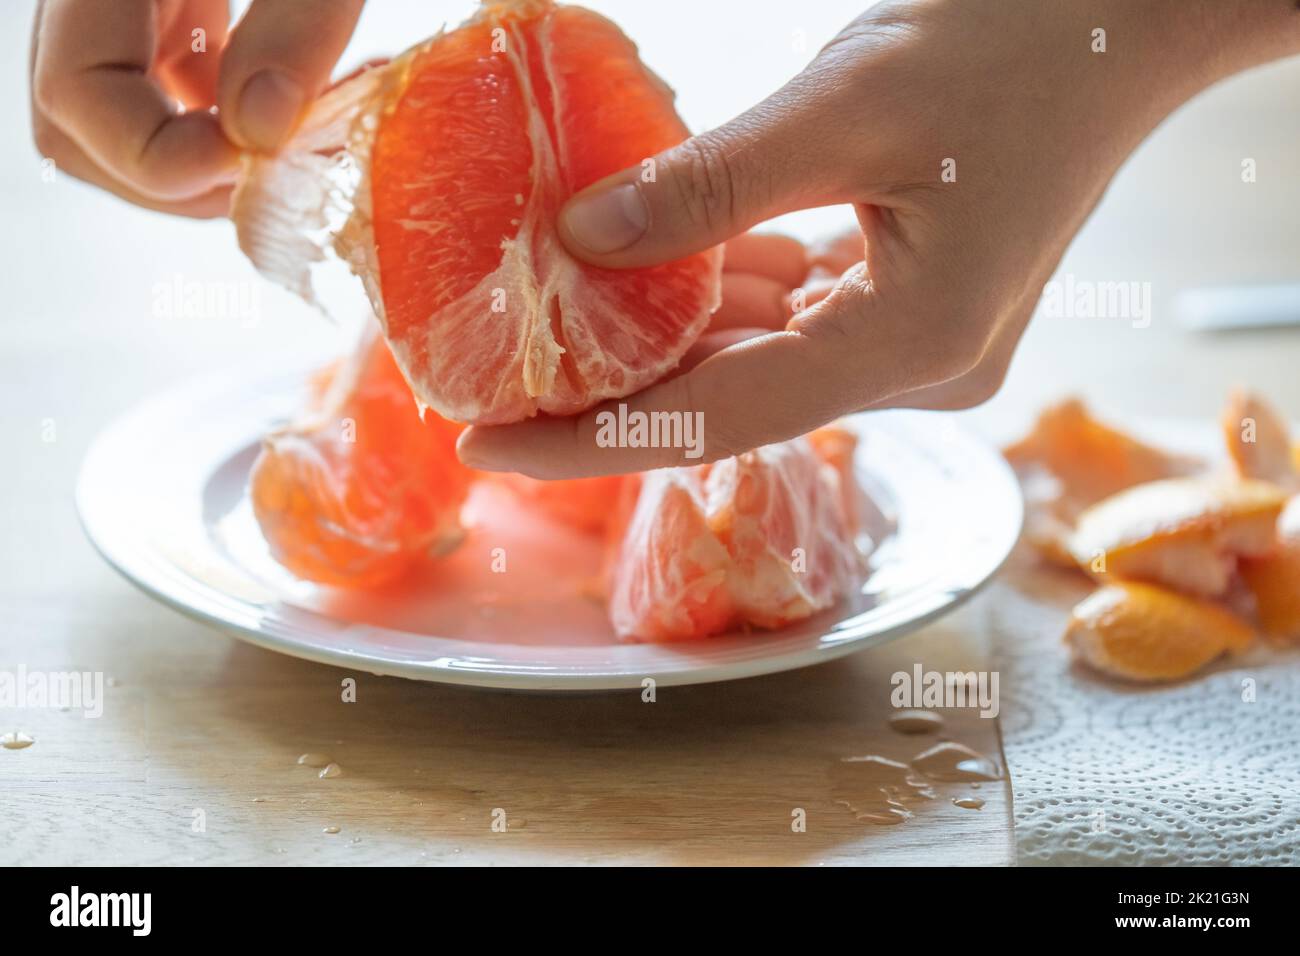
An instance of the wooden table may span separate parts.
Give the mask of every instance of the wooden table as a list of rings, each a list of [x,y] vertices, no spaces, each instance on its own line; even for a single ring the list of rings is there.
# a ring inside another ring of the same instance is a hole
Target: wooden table
[[[332,334],[301,305],[256,281],[234,250],[229,225],[174,222],[130,209],[66,179],[42,183],[37,157],[24,140],[25,11],[19,3],[4,11],[2,128],[17,131],[4,147],[0,185],[10,227],[0,239],[9,308],[0,328],[0,516],[0,669],[100,670],[113,678],[101,720],[55,710],[0,711],[0,730],[26,730],[37,742],[25,750],[0,750],[0,863],[631,863],[1005,863],[1013,861],[1012,808],[1005,783],[983,786],[984,810],[957,809],[945,789],[902,826],[866,826],[833,801],[832,768],[841,758],[873,753],[907,757],[917,744],[886,729],[888,675],[919,660],[936,669],[980,670],[988,660],[979,604],[895,644],[809,670],[723,685],[663,690],[653,705],[630,693],[564,698],[481,692],[371,677],[276,656],[199,626],[145,598],[103,565],[80,534],[71,498],[77,465],[95,432],[132,403],[175,381]],[[1047,398],[1078,389],[1112,413],[1212,415],[1230,382],[1252,383],[1300,414],[1300,342],[1295,329],[1220,338],[1186,334],[1169,320],[1169,298],[1182,285],[1215,279],[1300,277],[1300,193],[1294,156],[1300,154],[1300,71],[1292,64],[1238,82],[1177,117],[1134,159],[1061,268],[1092,280],[1151,281],[1156,321],[1142,330],[1122,322],[1040,319],[1028,335],[1003,395],[971,417],[994,429],[1025,418]],[[167,316],[158,299],[178,275],[257,288],[256,322]],[[997,723],[964,713],[949,723],[953,737],[997,757]],[[342,777],[322,780],[296,757],[323,751],[345,768]],[[1248,188],[1236,176],[1243,154],[1258,159],[1260,180]],[[358,700],[341,702],[340,680],[357,677]],[[795,808],[807,810],[807,833],[790,829]],[[501,834],[491,828],[498,807],[511,825]]]

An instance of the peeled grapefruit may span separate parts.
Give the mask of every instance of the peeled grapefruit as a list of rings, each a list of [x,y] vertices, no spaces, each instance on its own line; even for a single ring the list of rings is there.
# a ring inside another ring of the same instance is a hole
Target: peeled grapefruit
[[[321,583],[359,587],[378,585],[399,575],[421,557],[447,549],[460,539],[459,510],[469,490],[472,474],[454,455],[460,427],[430,414],[422,420],[414,400],[376,326],[371,325],[353,356],[340,364],[298,421],[267,436],[250,478],[250,495],[255,514],[274,557],[298,576]]]
[[[585,265],[567,254],[556,233],[556,213],[569,196],[606,175],[644,163],[643,184],[653,189],[653,156],[687,137],[669,89],[640,62],[636,48],[613,23],[589,11],[544,0],[489,0],[463,27],[431,38],[392,62],[345,82],[318,101],[280,157],[249,159],[233,206],[242,247],[268,275],[310,296],[307,268],[321,253],[312,232],[333,227],[335,248],[363,278],[399,365],[421,403],[458,422],[494,424],[523,420],[540,412],[565,415],[644,388],[672,369],[704,328],[719,299],[721,249],[651,268],[610,271]]]

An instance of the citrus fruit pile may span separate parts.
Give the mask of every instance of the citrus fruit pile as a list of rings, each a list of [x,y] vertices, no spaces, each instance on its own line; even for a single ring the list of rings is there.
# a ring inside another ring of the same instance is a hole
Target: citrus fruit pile
[[[232,208],[242,248],[265,274],[311,298],[310,265],[323,257],[326,240],[360,274],[399,366],[420,403],[450,420],[474,424],[514,423],[540,413],[570,414],[647,387],[673,369],[704,328],[719,301],[721,248],[651,268],[611,271],[586,265],[568,254],[555,231],[557,212],[571,195],[603,177],[640,164],[652,180],[654,156],[688,136],[674,108],[672,92],[640,62],[635,45],[608,19],[583,9],[543,0],[492,0],[459,29],[438,34],[387,64],[364,71],[320,98],[279,156],[248,158]]]
[[[1231,396],[1220,418],[1230,463],[1226,473],[1155,449],[1092,418],[1076,400],[1046,410],[1028,437],[1005,450],[1027,489],[1030,505],[1026,536],[1047,560],[1079,568],[1103,586],[1074,608],[1065,639],[1080,660],[1108,674],[1137,681],[1177,680],[1188,676],[1223,654],[1244,650],[1259,631],[1278,641],[1300,641],[1300,497],[1300,470],[1285,420],[1261,397],[1238,391]]]

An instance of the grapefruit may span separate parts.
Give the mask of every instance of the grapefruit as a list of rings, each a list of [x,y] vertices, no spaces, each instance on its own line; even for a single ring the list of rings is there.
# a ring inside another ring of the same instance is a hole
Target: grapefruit
[[[250,495],[254,512],[274,558],[298,576],[318,583],[357,587],[376,586],[394,578],[423,556],[448,550],[462,537],[459,514],[473,475],[455,456],[455,442],[462,428],[430,414],[422,420],[414,400],[375,324],[371,324],[354,354],[334,370],[327,385],[315,385],[312,404],[297,421],[268,435],[250,476]]]
[[[672,370],[706,325],[720,298],[721,248],[651,268],[610,271],[586,265],[567,254],[556,233],[557,212],[571,195],[607,175],[644,162],[687,137],[669,89],[640,62],[636,47],[613,23],[595,13],[545,0],[490,0],[462,27],[424,42],[397,59],[343,83],[317,102],[280,157],[249,160],[233,206],[242,246],[267,275],[310,295],[307,267],[321,254],[308,235],[332,224],[341,208],[349,217],[335,232],[334,247],[362,277],[396,357],[418,400],[447,419],[476,424],[508,424],[541,413],[568,414],[644,388]],[[351,191],[337,187],[348,168],[359,172]]]
[[[775,629],[829,607],[859,584],[865,564],[855,542],[857,526],[849,488],[857,490],[847,450],[854,440],[851,433],[832,427],[805,437],[765,447],[708,465],[653,471],[640,476],[634,487],[635,500],[626,507],[616,531],[607,575],[610,617],[617,635],[624,640],[674,641],[703,637],[748,625]]]

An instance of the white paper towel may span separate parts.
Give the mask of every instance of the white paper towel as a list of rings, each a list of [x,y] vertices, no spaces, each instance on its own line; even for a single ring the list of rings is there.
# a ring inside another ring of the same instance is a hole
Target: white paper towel
[[[1070,606],[1090,590],[1087,581],[1068,572],[1034,567],[1021,555],[994,586],[984,605],[1001,679],[1001,716],[1004,751],[1012,784],[1018,861],[1028,865],[1295,864],[1300,860],[1300,652],[1261,645],[1247,655],[1179,684],[1141,686],[1112,681],[1073,664],[1061,640]]]

